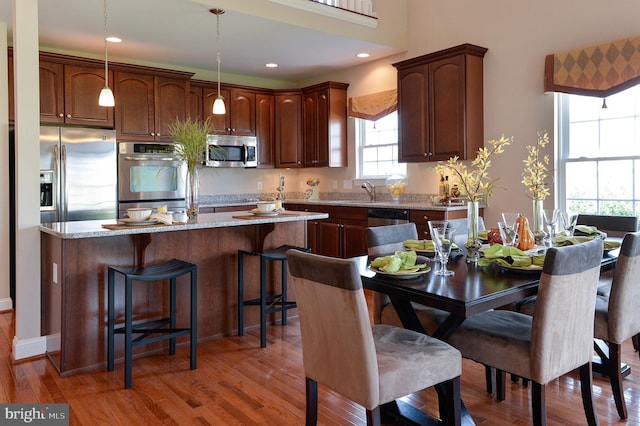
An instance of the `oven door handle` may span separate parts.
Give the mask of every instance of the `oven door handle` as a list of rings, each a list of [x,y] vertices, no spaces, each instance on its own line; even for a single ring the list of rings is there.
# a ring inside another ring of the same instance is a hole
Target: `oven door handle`
[[[158,157],[138,156],[125,156],[124,158],[125,160],[136,161],[160,161],[173,162],[178,161],[178,159],[174,157]]]

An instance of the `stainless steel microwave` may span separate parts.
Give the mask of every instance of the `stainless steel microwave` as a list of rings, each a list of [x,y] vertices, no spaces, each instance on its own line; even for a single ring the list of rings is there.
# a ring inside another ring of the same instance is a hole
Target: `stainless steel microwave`
[[[252,136],[217,135],[211,134],[207,136],[207,147],[205,165],[211,167],[257,167],[257,138]]]

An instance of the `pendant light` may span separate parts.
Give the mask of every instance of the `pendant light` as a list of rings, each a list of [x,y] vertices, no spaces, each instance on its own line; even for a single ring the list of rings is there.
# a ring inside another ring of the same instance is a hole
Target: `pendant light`
[[[105,86],[100,93],[98,102],[99,106],[108,107],[114,107],[115,103],[114,96],[112,91],[109,87],[108,74],[108,47],[107,34],[108,36],[107,27],[108,20],[107,15],[107,0],[104,0],[104,37],[105,63]]]
[[[210,12],[216,15],[217,21],[217,36],[216,40],[217,50],[217,67],[218,81],[217,83],[218,95],[214,102],[213,106],[212,113],[218,115],[222,115],[226,114],[226,108],[224,103],[224,99],[221,95],[220,86],[220,65],[221,61],[220,48],[220,16],[226,12],[223,9],[215,8],[210,10]]]

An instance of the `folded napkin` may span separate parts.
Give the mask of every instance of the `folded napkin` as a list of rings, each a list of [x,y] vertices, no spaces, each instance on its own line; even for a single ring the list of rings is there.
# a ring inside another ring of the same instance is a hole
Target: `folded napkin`
[[[415,240],[412,239],[403,241],[403,246],[409,249],[414,250],[424,251],[431,252],[435,252],[434,244],[432,240]],[[460,248],[454,243],[452,245],[452,250]]]
[[[502,266],[507,266],[525,267],[534,265],[535,266],[543,266],[545,254],[538,254],[531,256],[526,253],[525,252],[514,247],[505,246],[500,244],[495,244],[483,251],[483,256],[478,261],[478,266],[486,266],[492,264],[496,264]]]
[[[388,273],[393,273],[405,270],[418,270],[426,267],[426,263],[420,264],[417,263],[417,255],[415,251],[396,251],[394,255],[390,255],[376,258],[371,262],[371,267],[381,270]]]
[[[601,235],[597,233],[589,236],[572,236],[574,237],[561,236],[555,237],[553,240],[555,246],[563,246],[580,244],[591,240]],[[612,250],[620,247],[621,243],[620,241],[610,240],[605,239],[603,243],[604,245],[604,250]]]
[[[173,222],[173,214],[171,213],[154,213],[150,216],[149,220],[156,220],[156,221],[167,225],[171,225]]]
[[[598,228],[594,226],[584,225],[577,225],[574,229],[574,236],[589,236],[593,237],[598,236],[604,239],[608,236],[606,233],[597,229]]]
[[[478,231],[478,237],[482,240],[487,241],[488,239],[488,231],[486,230],[482,230]]]

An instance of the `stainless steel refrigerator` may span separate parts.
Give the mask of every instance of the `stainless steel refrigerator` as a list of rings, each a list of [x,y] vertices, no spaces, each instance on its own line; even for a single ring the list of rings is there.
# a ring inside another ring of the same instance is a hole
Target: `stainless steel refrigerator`
[[[117,215],[117,162],[116,139],[114,130],[63,127],[53,127],[41,126],[40,138],[41,223],[103,219],[115,219]]]

